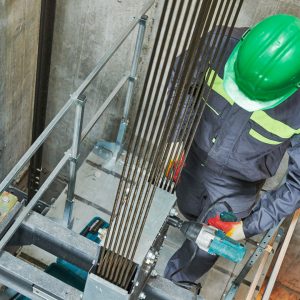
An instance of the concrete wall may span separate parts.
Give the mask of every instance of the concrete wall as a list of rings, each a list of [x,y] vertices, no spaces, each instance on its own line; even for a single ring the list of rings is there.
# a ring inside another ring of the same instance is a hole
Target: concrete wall
[[[89,0],[85,1],[79,0],[62,0],[57,2],[56,16],[51,68],[47,116],[48,123],[67,100],[69,96],[80,84],[96,63],[116,39],[122,30],[139,11],[146,1],[126,0]],[[130,68],[136,33],[136,30],[125,43],[89,88],[86,93],[87,101],[84,124],[100,106],[126,71]],[[237,22],[237,26],[249,26],[269,15],[280,12],[300,15],[300,1],[258,0],[245,0],[240,16]],[[70,146],[72,133],[74,112],[72,110],[60,124],[59,128],[55,130],[46,144],[44,154],[43,167],[46,174],[53,169],[54,165],[58,162],[64,151]],[[100,139],[106,139],[111,140],[115,139],[122,111],[126,87],[126,85],[115,102],[111,105],[95,128],[88,137],[83,146],[83,156]],[[158,1],[159,7],[151,11],[148,29],[145,40],[139,74],[141,79],[144,75],[151,48],[154,38],[155,26],[157,26],[159,14],[163,1]],[[142,79],[138,84],[138,91],[142,85]],[[61,175],[66,176],[66,169]]]
[[[266,17],[272,15],[282,13],[287,14],[291,14],[300,17],[300,0],[245,0],[242,8],[241,13],[237,21],[237,25],[242,27],[243,26],[250,26],[260,21]]]
[[[139,12],[147,1],[125,0],[115,0],[111,1],[103,0],[90,0],[86,1],[76,0],[57,1],[54,36],[51,67],[47,114],[48,123],[67,100],[69,96],[82,82],[98,61],[115,41],[122,31]],[[84,122],[86,124],[126,72],[130,69],[137,31],[135,30],[91,85],[86,92],[87,100]],[[116,101],[109,107],[100,121],[84,142],[82,152],[85,153],[92,148],[96,141],[103,139],[114,140],[116,136],[125,98],[127,84],[117,97]],[[61,123],[59,128],[53,132],[45,147],[43,165],[44,172],[48,173],[58,161],[66,149],[70,146],[73,127],[74,111],[71,111]],[[143,58],[139,67],[141,80],[143,77],[152,42],[154,37],[150,38],[153,26],[157,23],[157,19],[153,20],[156,11],[155,7],[149,13],[148,27],[143,48]]]
[[[36,66],[36,60],[38,40],[40,9],[40,0],[18,0],[10,1],[0,0],[0,59],[1,63],[0,72],[0,163],[0,180],[4,177],[30,145],[31,139],[32,111],[33,104]]]

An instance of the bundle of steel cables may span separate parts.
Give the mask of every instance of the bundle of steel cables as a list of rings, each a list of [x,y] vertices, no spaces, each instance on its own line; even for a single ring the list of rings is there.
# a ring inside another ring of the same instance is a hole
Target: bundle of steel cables
[[[204,110],[209,104],[209,95],[216,77],[234,26],[243,1],[229,0],[165,0],[163,7],[153,48],[145,80],[128,143],[127,153],[121,177],[116,196],[108,232],[99,260],[97,272],[103,278],[121,287],[126,289],[130,283],[135,268],[133,260],[156,189],[161,188],[173,192],[180,174],[181,167],[190,148]]]

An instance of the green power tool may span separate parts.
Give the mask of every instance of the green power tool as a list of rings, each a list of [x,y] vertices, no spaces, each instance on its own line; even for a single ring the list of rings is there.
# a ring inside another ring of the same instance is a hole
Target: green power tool
[[[221,256],[227,259],[236,263],[240,262],[244,257],[246,253],[246,248],[241,244],[227,236],[224,232],[214,227],[196,222],[188,221],[184,221],[179,218],[175,216],[168,216],[168,224],[179,229],[186,237],[188,239],[195,242],[200,249],[212,255],[216,255]]]

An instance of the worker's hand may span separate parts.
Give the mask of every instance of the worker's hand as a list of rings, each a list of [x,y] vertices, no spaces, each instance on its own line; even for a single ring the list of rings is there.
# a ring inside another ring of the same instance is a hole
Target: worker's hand
[[[215,217],[208,219],[208,224],[225,232],[227,236],[237,241],[245,239],[245,235],[243,229],[243,221],[235,222],[222,221],[219,215],[215,216]]]

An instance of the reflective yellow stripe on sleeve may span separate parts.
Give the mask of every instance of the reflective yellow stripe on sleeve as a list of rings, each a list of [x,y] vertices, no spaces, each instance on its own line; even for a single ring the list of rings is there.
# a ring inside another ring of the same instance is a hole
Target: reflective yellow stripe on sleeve
[[[273,134],[282,138],[289,138],[293,136],[295,134],[299,133],[299,130],[296,130],[287,125],[282,122],[272,118],[266,112],[262,111],[256,111],[251,115],[250,119],[254,121],[254,122],[258,124],[267,131]]]
[[[256,131],[252,129],[250,129],[249,134],[254,138],[260,141],[261,142],[268,144],[275,145],[281,144],[281,142],[275,141],[267,138],[263,136]]]

